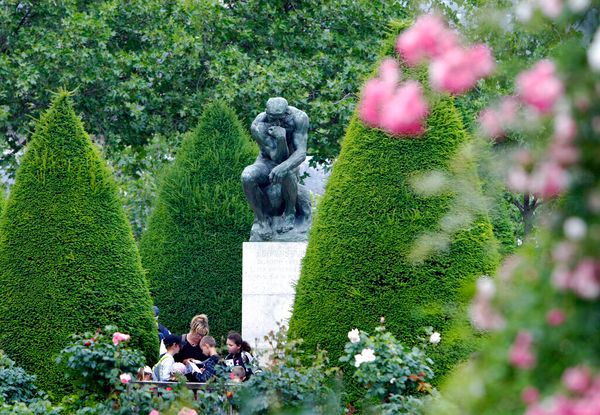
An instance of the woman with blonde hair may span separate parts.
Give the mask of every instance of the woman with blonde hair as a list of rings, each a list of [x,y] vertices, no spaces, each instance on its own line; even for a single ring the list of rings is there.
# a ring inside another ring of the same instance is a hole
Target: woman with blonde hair
[[[200,345],[201,339],[209,334],[209,330],[208,317],[204,314],[200,314],[193,317],[190,323],[190,329],[188,333],[181,336],[181,347],[179,352],[174,356],[175,362],[181,362],[187,365],[190,359],[198,361],[204,361],[209,357],[204,354]],[[194,377],[187,373],[188,380],[195,381]]]

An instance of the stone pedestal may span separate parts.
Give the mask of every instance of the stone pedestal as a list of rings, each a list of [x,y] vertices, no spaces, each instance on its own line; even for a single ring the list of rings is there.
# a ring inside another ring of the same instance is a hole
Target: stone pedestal
[[[300,275],[301,261],[305,254],[307,242],[245,242],[243,246],[242,315],[242,337],[255,348],[264,350],[266,346],[264,338],[269,332],[277,330],[277,321],[287,326],[292,310],[295,292],[295,285]]]

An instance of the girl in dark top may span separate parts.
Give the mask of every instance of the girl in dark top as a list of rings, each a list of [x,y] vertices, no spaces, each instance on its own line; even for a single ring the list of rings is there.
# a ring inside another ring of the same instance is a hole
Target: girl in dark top
[[[240,334],[235,332],[230,332],[227,338],[228,355],[226,357],[224,362],[230,370],[236,366],[242,366],[246,372],[246,380],[256,371],[253,370],[254,362],[254,357],[250,354],[251,348],[247,342],[243,340]]]

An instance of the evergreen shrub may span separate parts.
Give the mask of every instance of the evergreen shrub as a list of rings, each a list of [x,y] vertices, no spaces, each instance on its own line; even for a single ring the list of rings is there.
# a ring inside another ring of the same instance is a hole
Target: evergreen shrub
[[[109,323],[134,336],[133,346],[143,351],[147,358],[154,359],[158,351],[158,342],[149,293],[135,242],[113,179],[74,111],[67,92],[60,92],[38,122],[23,158],[0,222],[0,347],[21,366],[37,376],[39,386],[58,397],[67,392],[64,377],[55,364],[55,356],[67,343],[74,332],[92,331]]]
[[[420,198],[411,187],[412,179],[422,172],[433,170],[449,171],[451,159],[468,137],[451,98],[437,100],[431,109],[425,134],[418,138],[392,137],[381,131],[365,126],[355,114],[347,130],[340,155],[335,164],[312,227],[297,289],[290,326],[291,336],[304,338],[306,349],[325,348],[334,364],[342,354],[348,331],[357,327],[372,332],[381,316],[385,316],[386,327],[407,347],[417,345],[424,328],[430,326],[442,334],[442,342],[430,354],[436,379],[474,350],[476,339],[467,320],[466,306],[475,279],[494,270],[498,260],[496,244],[488,217],[480,217],[467,228],[454,234],[449,249],[418,264],[408,260],[415,241],[422,233],[438,231],[440,219],[452,207],[453,195],[449,192],[436,197]],[[393,55],[393,41],[389,41],[383,55]],[[425,76],[417,70],[412,75],[418,78]],[[473,178],[477,179],[473,165]]]
[[[253,220],[253,213],[244,196],[240,178],[243,168],[252,163],[257,153],[252,141],[232,110],[222,102],[216,102],[206,106],[197,128],[185,137],[174,163],[162,178],[154,211],[149,220],[149,226],[141,241],[141,253],[155,303],[160,309],[161,322],[176,334],[189,331],[189,322],[194,315],[204,313],[208,315],[211,333],[217,340],[232,330],[241,330],[242,243],[248,239]]]

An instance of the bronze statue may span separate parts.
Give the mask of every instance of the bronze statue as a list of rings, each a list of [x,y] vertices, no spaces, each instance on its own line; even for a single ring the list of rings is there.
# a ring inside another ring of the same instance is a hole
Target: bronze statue
[[[305,240],[311,217],[310,195],[307,189],[298,182],[298,168],[306,157],[309,120],[306,113],[292,106],[283,98],[279,97],[267,100],[266,110],[257,116],[251,126],[251,133],[259,146],[260,152],[254,164],[246,167],[242,174],[242,181],[246,197],[255,214],[255,219],[251,233],[250,241],[298,241]]]

